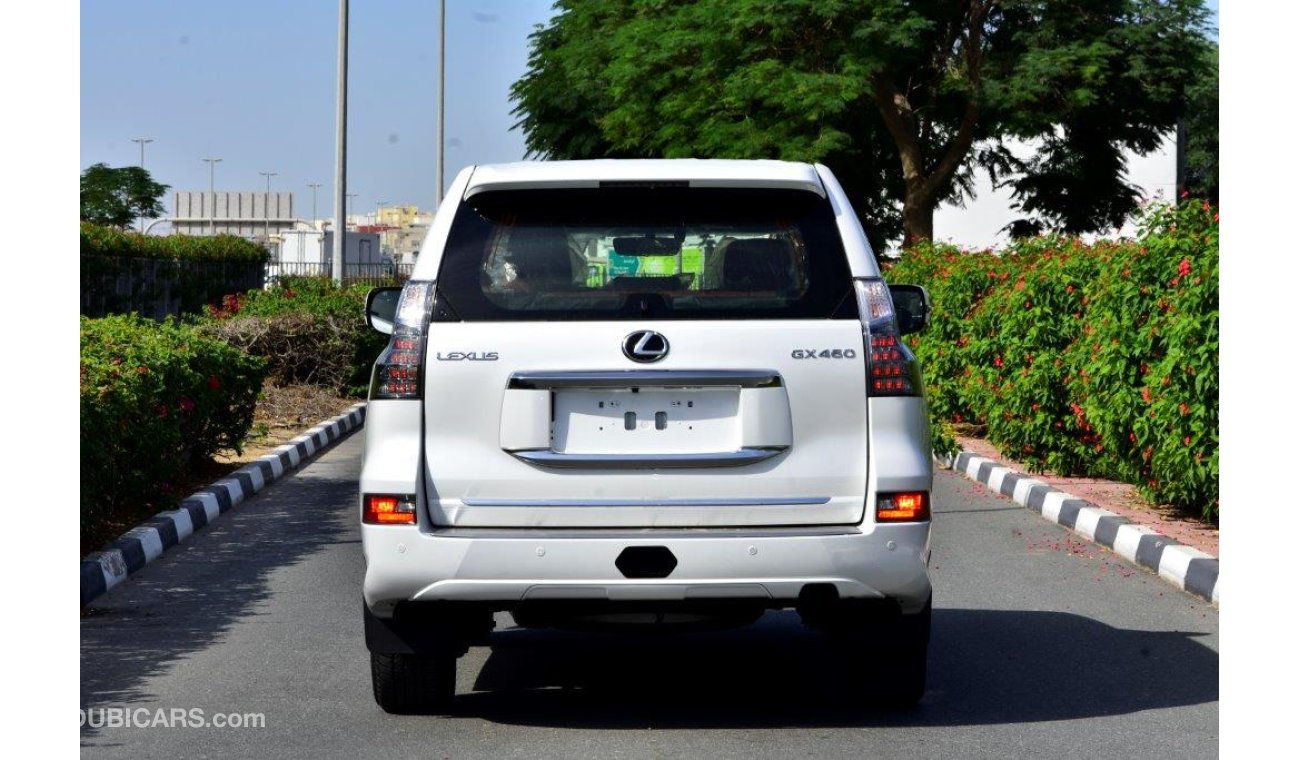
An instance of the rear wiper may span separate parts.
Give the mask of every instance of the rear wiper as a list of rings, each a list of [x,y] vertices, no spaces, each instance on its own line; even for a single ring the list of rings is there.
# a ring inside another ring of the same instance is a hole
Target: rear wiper
[[[671,313],[672,310],[667,300],[660,293],[629,293],[621,310],[624,314],[645,317],[656,316]]]

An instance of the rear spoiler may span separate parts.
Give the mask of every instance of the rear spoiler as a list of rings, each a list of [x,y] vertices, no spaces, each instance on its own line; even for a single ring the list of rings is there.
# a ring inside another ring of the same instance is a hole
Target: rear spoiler
[[[514,164],[481,166],[476,169],[463,197],[467,199],[483,192],[513,190],[618,187],[680,187],[703,188],[780,189],[812,192],[825,199],[827,193],[815,168],[811,165],[772,161],[715,162],[685,159],[664,161],[595,160],[591,161],[525,162]]]

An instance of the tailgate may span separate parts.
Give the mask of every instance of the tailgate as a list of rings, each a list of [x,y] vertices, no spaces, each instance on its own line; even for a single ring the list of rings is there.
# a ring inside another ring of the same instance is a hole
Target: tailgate
[[[862,334],[858,320],[780,320],[438,323],[431,329],[425,369],[426,488],[434,524],[464,527],[673,528],[850,524],[861,521],[866,488],[867,436]],[[672,348],[666,357],[652,365],[636,364],[622,354],[626,336],[642,329],[660,332]]]

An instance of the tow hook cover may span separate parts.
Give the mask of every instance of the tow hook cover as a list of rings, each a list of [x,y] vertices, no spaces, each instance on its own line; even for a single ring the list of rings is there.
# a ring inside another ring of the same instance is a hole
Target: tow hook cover
[[[646,578],[664,578],[670,575],[677,565],[677,560],[670,550],[663,546],[635,546],[625,548],[615,560],[616,568],[626,577],[635,579]]]

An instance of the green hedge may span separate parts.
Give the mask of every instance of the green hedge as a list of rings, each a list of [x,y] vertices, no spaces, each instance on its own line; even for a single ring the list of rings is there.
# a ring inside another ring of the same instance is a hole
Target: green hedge
[[[133,315],[81,320],[80,377],[80,415],[81,521],[83,536],[101,534],[106,526],[133,522],[168,506],[173,506],[178,495],[167,491],[195,465],[221,450],[239,449],[250,425],[264,373],[264,361],[204,335],[193,327],[169,321],[160,324]]]
[[[1033,467],[1070,475],[1091,475],[1135,483],[1148,498],[1218,518],[1218,209],[1198,201],[1186,201],[1176,206],[1150,206],[1135,241],[1084,244],[1078,240],[1046,237],[1019,241],[999,254],[960,251],[950,246],[928,245],[911,250],[885,274],[890,281],[919,283],[929,288],[936,313],[930,330],[907,339],[923,363],[932,412],[941,442],[948,423],[972,424],[1005,453]]]
[[[235,235],[197,236],[172,235],[164,236],[151,236],[85,222],[81,222],[81,254],[85,256],[162,259],[177,261],[239,261],[265,263],[270,259],[270,252],[263,246]]]
[[[271,380],[279,384],[307,382],[331,387],[346,395],[364,396],[367,392],[373,363],[387,343],[387,337],[371,329],[364,319],[364,308],[370,285],[360,284],[336,287],[329,278],[306,277],[283,277],[276,287],[226,297],[220,307],[211,309],[203,322],[204,331],[246,351],[267,358]]]

